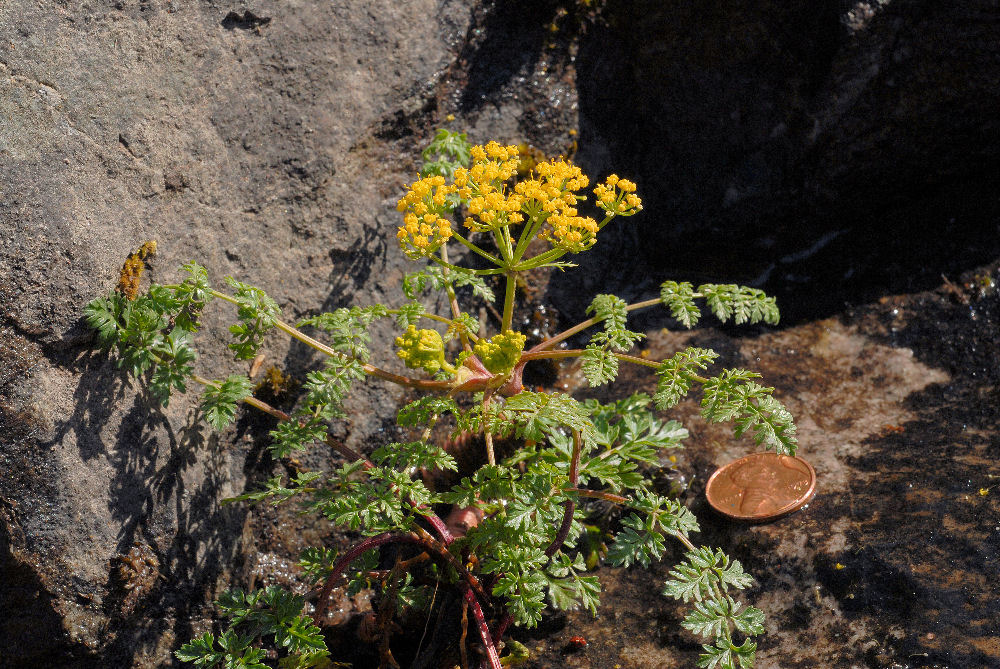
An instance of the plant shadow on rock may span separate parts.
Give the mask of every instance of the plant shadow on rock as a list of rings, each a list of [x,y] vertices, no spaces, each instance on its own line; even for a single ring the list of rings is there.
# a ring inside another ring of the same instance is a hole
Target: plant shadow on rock
[[[561,3],[549,0],[524,3],[499,2],[488,4],[480,10],[481,14],[472,21],[456,62],[465,68],[463,84],[458,107],[464,112],[473,111],[500,95],[515,77],[532,72],[541,55],[546,37],[545,26],[552,20]]]
[[[17,519],[23,510],[14,502],[0,496],[0,575],[0,610],[17,614],[0,617],[0,637],[10,642],[0,646],[0,667],[13,667],[24,661],[54,663],[71,666],[72,659],[89,655],[88,649],[78,644],[53,642],[64,636],[62,619],[55,610],[55,601],[46,588],[35,566],[22,561],[17,547],[24,544],[25,538]],[[31,477],[37,470],[31,466],[30,443],[35,436],[31,415],[13,410],[5,401],[0,403],[0,455],[15,485],[33,486],[41,496],[49,486],[44,485],[45,476],[40,477],[41,485]]]
[[[334,267],[326,280],[329,287],[328,294],[322,305],[316,305],[321,312],[332,311],[349,303],[367,286],[373,272],[385,271],[387,267],[387,255],[389,248],[386,235],[383,231],[392,229],[390,222],[380,216],[376,219],[379,224],[379,228],[365,228],[363,237],[356,240],[345,250],[331,250],[329,255]]]
[[[216,437],[206,442],[195,409],[190,410],[179,429],[175,429],[155,398],[141,387],[109,445],[102,441],[101,431],[126,395],[125,375],[101,354],[87,354],[55,361],[80,375],[72,415],[57,425],[53,443],[61,443],[72,430],[83,462],[103,460],[113,473],[108,491],[107,506],[117,532],[116,557],[110,561],[102,609],[108,620],[109,643],[100,650],[102,661],[130,667],[142,654],[153,651],[165,633],[181,640],[195,636],[191,622],[199,617],[195,608],[212,598],[219,577],[241,571],[238,548],[246,511],[238,506],[224,507],[219,504],[218,491],[230,479],[228,458],[219,450]],[[128,556],[134,548],[150,555],[145,583],[133,582],[123,574],[133,560]],[[202,470],[197,487],[189,490],[184,474],[194,466]]]

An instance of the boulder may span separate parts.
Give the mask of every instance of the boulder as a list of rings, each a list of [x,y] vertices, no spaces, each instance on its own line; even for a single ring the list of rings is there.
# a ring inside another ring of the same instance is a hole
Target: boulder
[[[162,666],[171,662],[169,651],[193,635],[192,622],[221,587],[247,571],[246,510],[219,501],[244,490],[247,469],[261,449],[249,440],[268,429],[250,418],[218,438],[196,424],[196,391],[161,408],[102,355],[81,317],[84,303],[113,289],[124,258],[148,239],[159,242],[147,276],[163,284],[177,280],[179,264],[193,259],[206,266],[216,284],[229,274],[270,292],[289,320],[359,300],[370,302],[396,290],[406,261],[394,246],[395,200],[415,169],[414,136],[424,143],[432,131],[435,84],[453,57],[452,46],[464,33],[469,10],[454,2],[297,3],[259,2],[248,8],[236,2],[119,1],[40,4],[16,1],[0,8],[0,172],[0,349],[3,353],[0,447],[0,666]],[[226,325],[236,314],[218,302],[206,311],[204,332],[197,337],[199,374],[215,379],[243,370],[226,355]],[[358,418],[342,428],[344,438],[359,445],[392,422],[396,393],[380,386],[367,389],[351,405]],[[273,335],[265,344],[266,363],[299,372],[314,362],[304,349]]]

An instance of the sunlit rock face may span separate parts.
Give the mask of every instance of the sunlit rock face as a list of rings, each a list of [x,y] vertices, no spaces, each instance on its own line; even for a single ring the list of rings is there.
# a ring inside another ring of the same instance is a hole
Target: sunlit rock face
[[[415,172],[413,139],[432,135],[433,87],[453,57],[453,44],[463,36],[469,11],[459,3],[419,2],[332,3],[256,3],[250,13],[229,2],[121,1],[46,5],[14,1],[0,7],[0,365],[0,657],[0,666],[166,666],[172,649],[205,627],[211,601],[222,585],[248,583],[256,539],[245,508],[219,504],[252,483],[269,426],[252,416],[221,437],[197,427],[197,392],[158,407],[94,348],[94,338],[81,319],[84,303],[114,288],[124,258],[150,238],[160,242],[145,276],[165,284],[177,279],[177,266],[192,259],[206,266],[216,286],[229,274],[261,287],[280,303],[288,319],[389,293],[397,285],[406,261],[392,244],[399,186]],[[357,394],[352,422],[336,429],[351,443],[362,443],[392,424],[397,394],[378,385]],[[198,337],[199,370],[211,378],[246,371],[227,356],[225,323],[235,314],[215,305],[205,311],[205,332]],[[275,336],[265,346],[267,361],[299,375],[314,360]]]

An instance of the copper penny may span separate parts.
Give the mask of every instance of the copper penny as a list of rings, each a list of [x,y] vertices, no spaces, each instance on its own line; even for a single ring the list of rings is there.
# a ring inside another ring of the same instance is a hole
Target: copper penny
[[[799,457],[764,452],[752,454],[723,466],[714,472],[706,484],[706,497],[713,508],[724,515],[739,520],[754,522],[762,522],[775,519],[797,510],[810,501],[815,493],[816,476],[813,467]]]

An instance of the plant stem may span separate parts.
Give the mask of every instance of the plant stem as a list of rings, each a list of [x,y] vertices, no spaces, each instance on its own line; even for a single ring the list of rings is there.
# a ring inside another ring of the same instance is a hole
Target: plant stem
[[[567,349],[559,351],[542,351],[533,353],[529,352],[522,355],[518,362],[520,363],[543,359],[558,359],[576,357],[580,357],[586,353],[586,349]],[[614,356],[623,361],[656,369],[660,366],[659,362],[625,354],[619,353],[613,353]],[[701,377],[697,377],[695,380],[701,379]]]
[[[478,579],[450,552],[435,539],[418,525],[413,532],[419,538],[422,544],[431,554],[435,554],[450,565],[464,580],[467,585],[472,589],[476,596],[487,602],[491,601],[489,596]]]
[[[575,500],[567,499],[564,503],[564,514],[561,526],[552,542],[545,550],[546,557],[551,558],[562,547],[571,528],[575,507]],[[577,482],[579,470],[579,462],[582,449],[582,439],[579,430],[573,429],[573,449],[570,463],[569,476],[569,484],[575,488]]]
[[[592,490],[574,487],[566,490],[569,492],[574,492],[580,496],[599,499],[620,505],[627,505],[630,500],[622,496],[604,491]],[[669,533],[676,538],[690,551],[694,551],[695,547],[684,533]]]
[[[449,381],[436,381],[421,379],[415,379],[389,372],[341,353],[322,343],[279,319],[274,318],[274,326],[295,339],[329,356],[345,361],[352,360],[359,363],[366,374],[389,381],[398,385],[428,390],[450,390],[452,386]],[[239,306],[239,301],[223,293],[212,290],[214,296]]]
[[[334,564],[320,593],[314,620],[318,625],[325,614],[335,581],[351,563],[367,551],[389,543],[401,543],[415,545],[426,550],[428,555],[453,567],[463,579],[463,585],[474,597],[479,596],[489,602],[489,598],[478,579],[473,575],[449,552],[437,541],[418,526],[415,533],[398,533],[388,532],[368,538],[349,548]]]
[[[523,270],[532,269],[557,260],[569,251],[562,249],[554,248],[526,260],[522,263],[518,264],[514,269]]]
[[[513,262],[516,263],[520,262],[530,243],[537,234],[538,230],[545,221],[537,219],[539,213],[531,211],[528,215],[528,222],[524,225],[513,255]]]
[[[630,501],[625,497],[616,494],[603,491],[585,489],[574,487],[567,490],[573,492],[582,497],[586,497],[599,499],[621,505],[627,504]]]
[[[503,259],[502,267],[509,267],[512,263],[512,249],[509,243],[508,239],[505,235],[506,227],[501,227],[492,231],[495,244],[500,251]]]
[[[499,645],[500,642],[507,628],[513,621],[513,616],[510,614],[505,612],[499,623],[493,636],[494,644]]]
[[[572,336],[602,321],[604,319],[596,318],[591,318],[576,325],[553,337],[541,342],[525,353],[533,353],[547,349]],[[631,304],[626,306],[626,312],[629,312],[657,305],[662,302],[658,297],[653,299],[647,300]]]
[[[325,616],[333,586],[335,581],[340,575],[352,562],[370,549],[399,540],[397,534],[387,532],[376,536],[370,537],[347,549],[335,562],[320,592],[316,606],[316,611],[313,617],[314,624],[320,626]]]
[[[440,517],[433,513],[423,516],[427,521],[438,534],[441,542],[446,546],[451,544],[455,538],[448,529],[446,524]],[[417,505],[411,500],[407,501],[416,508],[421,509],[426,508]]]
[[[494,451],[493,436],[491,430],[484,425],[484,433],[487,452],[488,464],[492,466],[496,464]],[[492,390],[488,390],[484,391],[484,396],[482,404],[482,416],[486,416],[489,408],[492,395]]]
[[[278,409],[271,406],[266,403],[251,396],[242,399],[243,402],[279,419],[280,420],[291,420],[290,415]],[[206,386],[219,387],[218,383],[195,374],[191,374],[191,379],[198,383]]]
[[[463,594],[461,628],[462,632],[459,641],[459,646],[461,662],[461,667],[464,669],[468,669],[468,661],[466,645],[468,617],[468,601],[464,599],[464,592]]]
[[[439,257],[435,255],[430,255],[429,259],[439,265],[448,269],[452,269],[458,271],[470,272],[476,275],[482,276],[500,274],[505,271],[500,267],[492,269],[466,269],[444,261]],[[498,261],[497,265],[503,265],[504,263]]]
[[[418,527],[414,533],[401,533],[387,532],[364,540],[348,549],[333,565],[319,596],[314,621],[318,626],[325,615],[334,584],[339,577],[350,564],[368,550],[392,543],[399,543],[415,545],[427,551],[430,556],[454,568],[462,579],[461,588],[471,597],[470,607],[474,601],[482,616],[482,610],[477,597],[489,602],[489,597],[478,579],[465,568],[457,558],[425,531]]]
[[[419,318],[424,318],[449,325],[449,326],[457,324],[456,320],[447,318],[439,315],[427,312],[419,314]],[[474,341],[478,341],[479,338],[474,333],[461,329],[460,332],[463,333]],[[390,309],[386,312],[391,315],[396,315],[402,312],[400,309]]]
[[[453,231],[452,238],[456,239],[465,246],[474,252],[478,254],[497,266],[503,265],[503,262],[491,254],[482,249],[461,235]]]
[[[608,213],[602,222],[598,224],[598,231],[604,228],[616,215]]]
[[[365,470],[375,467],[373,462],[361,453],[336,440],[332,435],[327,433],[325,443],[343,456],[350,462],[361,461]],[[414,508],[428,512],[424,517],[440,537],[441,542],[447,546],[454,540],[454,536],[449,531],[444,521],[424,506],[417,504],[408,498],[407,502]],[[263,402],[251,396],[243,399],[243,402],[269,414],[281,420],[294,420],[292,416]],[[193,374],[191,379],[203,385],[217,387],[218,383]]]
[[[449,273],[449,269],[443,267],[442,274],[445,279],[445,287],[449,302],[453,318],[457,321],[461,313],[454,288],[452,284],[448,279]],[[459,333],[460,338],[464,350],[471,351],[469,340],[464,328],[460,328]],[[440,248],[440,256],[443,261],[448,262],[447,244],[445,243]]]
[[[671,534],[675,537],[690,551],[696,550],[694,545],[687,537],[687,536],[681,533]]]
[[[331,435],[327,433],[325,443],[346,458],[350,462],[362,461],[364,469],[370,469],[374,467],[374,463],[362,454],[339,442]]]
[[[478,601],[470,589],[463,583],[463,595],[465,600],[469,605],[475,619],[477,628],[487,655],[487,659],[490,669],[502,669],[502,665],[498,653],[481,607]]]
[[[517,272],[509,271],[505,274],[506,280],[504,302],[502,316],[501,333],[506,332],[511,329],[514,301],[516,289]]]

